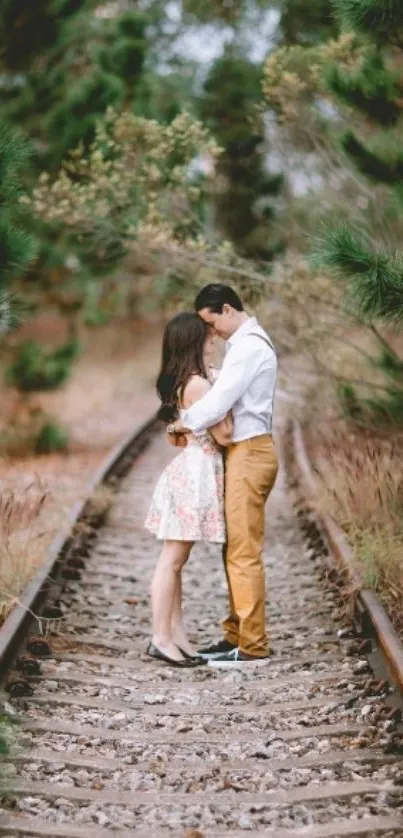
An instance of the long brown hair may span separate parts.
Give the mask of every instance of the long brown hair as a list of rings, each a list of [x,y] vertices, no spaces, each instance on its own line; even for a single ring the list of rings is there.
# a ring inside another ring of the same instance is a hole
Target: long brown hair
[[[208,378],[203,355],[205,342],[208,334],[208,326],[195,312],[183,312],[176,315],[167,323],[163,337],[161,366],[156,386],[158,395],[162,403],[158,416],[164,421],[171,422],[177,417],[180,403],[185,388],[191,376],[196,374]]]

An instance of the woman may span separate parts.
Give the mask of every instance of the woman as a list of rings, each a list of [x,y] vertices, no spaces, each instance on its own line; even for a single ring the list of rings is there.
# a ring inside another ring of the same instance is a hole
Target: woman
[[[147,652],[150,656],[180,667],[190,667],[205,663],[195,652],[187,638],[183,622],[181,601],[182,595],[181,573],[195,541],[225,543],[223,455],[220,447],[230,444],[232,435],[232,417],[228,417],[205,433],[187,435],[185,448],[165,469],[157,484],[145,525],[164,544],[155,570],[151,588],[153,623],[153,637]],[[181,412],[203,396],[210,387],[213,374],[209,362],[213,347],[209,328],[197,314],[184,312],[177,315],[167,324],[163,339],[161,370],[157,382],[157,392],[163,404],[159,415],[167,421],[173,421]]]

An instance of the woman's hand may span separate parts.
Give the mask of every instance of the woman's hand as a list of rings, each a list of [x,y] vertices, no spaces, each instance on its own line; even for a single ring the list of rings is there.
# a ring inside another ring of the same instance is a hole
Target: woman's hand
[[[177,419],[176,421],[167,425],[167,433],[174,436],[183,434],[190,431],[182,423],[181,419]]]
[[[173,433],[167,431],[167,437],[169,444],[174,447],[185,448],[187,445],[187,435],[184,433]]]

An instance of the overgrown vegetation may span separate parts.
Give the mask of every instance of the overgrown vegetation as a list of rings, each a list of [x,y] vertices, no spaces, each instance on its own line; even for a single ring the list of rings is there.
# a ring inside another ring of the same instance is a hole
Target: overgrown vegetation
[[[304,253],[306,265],[294,274],[289,270],[290,256],[281,274],[286,277],[287,299],[303,305],[304,294],[309,313],[294,318],[303,351],[309,353],[324,388],[312,394],[310,417],[315,421],[315,442],[309,428],[314,459],[320,464],[326,506],[345,530],[366,575],[367,582],[378,591],[399,628],[403,629],[402,515],[401,510],[403,476],[401,434],[403,419],[403,358],[400,331],[403,317],[402,192],[402,33],[403,19],[400,5],[379,0],[332,0],[335,28],[330,39],[320,26],[316,38],[300,36],[272,53],[266,60],[263,85],[266,102],[276,111],[277,132],[286,148],[314,155],[316,171],[321,182],[315,201],[308,197],[290,202],[299,261]],[[334,381],[337,399],[333,400],[327,382]],[[325,415],[323,423],[316,417]]]
[[[53,351],[46,351],[37,341],[29,340],[21,344],[16,358],[7,371],[7,381],[23,393],[53,389],[66,381],[70,374],[72,364],[79,353],[79,347],[76,341],[70,341]]]
[[[403,635],[403,572],[401,556],[403,533],[402,509],[403,483],[402,469],[395,466],[403,458],[403,437],[380,439],[344,426],[320,430],[312,450],[321,478],[321,506],[340,523],[347,534],[363,573],[366,584],[376,590],[392,617],[396,626]]]
[[[38,566],[38,559],[37,552],[40,536],[33,538],[33,528],[48,499],[48,495],[39,482],[37,481],[19,489],[21,490],[9,490],[3,487],[0,500],[0,624],[13,604],[17,602],[18,596],[21,590],[21,584],[27,580],[27,568],[32,573]]]

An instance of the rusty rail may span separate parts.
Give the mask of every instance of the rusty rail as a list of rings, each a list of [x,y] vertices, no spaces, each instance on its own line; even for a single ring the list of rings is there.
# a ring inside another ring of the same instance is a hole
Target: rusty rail
[[[361,625],[365,614],[365,620],[383,653],[392,679],[403,693],[403,645],[379,599],[374,592],[366,587],[362,576],[356,564],[353,554],[343,533],[331,516],[317,510],[315,502],[318,496],[318,483],[306,450],[302,429],[298,421],[294,421],[292,428],[292,451],[294,463],[297,469],[299,482],[304,484],[306,504],[314,514],[326,538],[330,551],[329,559],[333,567],[346,575],[354,592],[354,604],[356,616],[358,612]]]
[[[60,571],[69,554],[69,547],[73,538],[74,530],[78,523],[86,517],[93,494],[97,488],[117,476],[123,476],[134,459],[147,443],[147,435],[159,422],[154,414],[150,419],[135,428],[107,454],[88,482],[83,499],[75,503],[69,511],[64,525],[48,549],[45,562],[34,577],[26,586],[17,605],[8,616],[0,629],[0,681],[2,680],[19,646],[26,635],[29,626],[34,620],[39,619],[40,610],[46,599],[50,589],[60,577]]]

